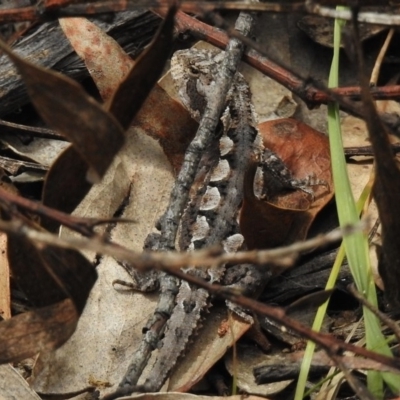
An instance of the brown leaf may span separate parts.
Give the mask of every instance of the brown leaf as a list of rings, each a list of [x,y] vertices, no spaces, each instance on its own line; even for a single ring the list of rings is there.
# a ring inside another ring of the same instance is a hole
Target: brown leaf
[[[290,170],[295,178],[303,179],[311,175],[325,182],[329,188],[321,185],[313,187],[315,199],[312,203],[307,195],[299,190],[291,192],[277,199],[274,205],[254,196],[252,184],[256,166],[250,166],[245,180],[245,196],[240,219],[241,229],[249,248],[272,248],[306,238],[308,230],[316,215],[333,197],[331,172],[330,167],[329,142],[325,135],[300,122],[293,119],[279,119],[265,122],[259,125],[259,131],[263,138],[264,145],[278,154]]]
[[[40,253],[32,242],[25,238],[21,237],[9,237],[7,252],[10,265],[12,272],[13,279],[28,298],[34,307],[44,307],[65,299],[67,297],[66,293],[61,290],[49,273],[45,264],[40,256]]]
[[[62,153],[53,164],[47,173],[43,189],[42,198],[43,204],[56,209],[67,213],[71,213],[87,194],[92,186],[85,178],[89,167],[77,151],[74,146],[70,146]],[[50,219],[42,217],[41,224],[44,228],[52,232],[57,232],[59,227],[59,223]]]
[[[173,38],[174,18],[176,11],[176,7],[172,6],[169,11],[154,40],[147,49],[138,59],[128,75],[118,87],[106,108],[112,113],[125,129],[129,127],[133,119],[143,104],[151,90],[156,83],[160,76],[171,50]]]
[[[186,149],[196,133],[198,125],[196,121],[192,119],[188,111],[179,103],[173,99],[159,86],[155,86],[137,116],[133,122],[133,126],[142,132],[158,140],[170,162],[175,172],[179,171],[181,166]]]
[[[84,18],[69,18],[60,20],[61,27],[79,56],[84,60],[87,67],[98,88],[103,99],[106,103],[106,108],[112,113],[125,129],[127,129],[159,78],[161,74],[172,47],[175,7],[171,8],[153,41],[134,63],[116,42],[97,26]]]
[[[272,248],[280,246],[288,240],[292,239],[291,234],[296,218],[302,217],[308,210],[308,203],[303,210],[299,208],[300,209],[283,208],[263,200],[258,199],[254,194],[253,183],[257,167],[257,163],[252,163],[249,167],[245,175],[244,199],[240,215],[240,225],[241,231],[245,238],[246,244],[249,250],[257,248]]]
[[[65,342],[75,330],[78,319],[83,310],[90,292],[97,278],[97,273],[93,266],[77,251],[45,245],[38,245],[19,235],[8,235],[8,256],[13,278],[34,305],[41,308],[35,311],[22,314],[0,323],[0,333],[2,337],[0,348],[0,362],[18,361],[36,354],[41,351],[56,348]]]
[[[10,236],[8,242],[8,254],[14,278],[34,305],[44,307],[37,310],[19,315],[0,323],[0,334],[2,338],[0,346],[0,363],[18,361],[36,354],[41,351],[53,349],[62,345],[71,335],[74,331],[79,317],[85,305],[88,296],[97,276],[95,269],[80,253],[75,251],[47,246],[39,248],[25,238]],[[68,295],[70,299],[65,299]]]
[[[30,312],[23,313],[4,321],[0,322],[0,336],[2,339],[0,342],[0,364],[11,362],[16,362],[32,356],[42,351],[51,350],[60,346],[69,338],[75,329],[78,317],[75,307],[69,298],[59,303]]]
[[[93,286],[97,279],[97,273],[93,265],[78,251],[51,246],[42,246],[40,249],[40,255],[46,265],[47,270],[59,287],[74,303],[78,313],[81,314],[86,303],[88,297]]]
[[[8,255],[13,277],[18,283],[34,305],[40,307],[52,304],[65,298],[70,297],[74,303],[78,312],[81,313],[91,289],[97,279],[97,275],[96,271],[89,261],[77,251],[57,247],[36,245],[26,238],[15,236],[10,236],[8,242]]]
[[[41,116],[48,125],[66,136],[74,144],[76,149],[91,168],[88,174],[88,179],[92,181],[98,181],[109,166],[115,155],[124,143],[124,137],[122,128],[112,116],[106,112],[102,108],[94,99],[87,95],[82,87],[73,80],[62,75],[32,64],[22,59],[14,53],[10,49],[4,42],[0,41],[0,47],[12,60],[16,65],[24,80],[33,103]]]

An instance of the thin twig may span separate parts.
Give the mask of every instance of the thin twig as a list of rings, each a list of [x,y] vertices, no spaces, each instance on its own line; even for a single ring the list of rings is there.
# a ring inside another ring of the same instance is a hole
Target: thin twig
[[[281,267],[290,267],[297,256],[302,252],[336,242],[346,235],[352,234],[365,229],[366,225],[362,223],[355,225],[336,229],[327,234],[318,236],[312,239],[276,249],[268,250],[261,250],[243,251],[235,253],[224,253],[221,247],[212,248],[190,252],[135,252],[117,244],[108,242],[96,236],[92,238],[62,237],[34,229],[19,221],[15,220],[8,221],[0,220],[0,230],[11,235],[21,236],[31,240],[36,243],[78,250],[87,250],[110,256],[134,264],[136,268],[143,271],[156,268],[171,273],[176,269],[189,265],[205,267],[225,263],[239,264],[252,263],[258,265],[271,264]]]
[[[354,284],[348,286],[348,289],[353,296],[364,306],[367,308],[392,330],[396,338],[398,343],[400,343],[400,328],[395,321],[394,321],[389,317],[385,314],[381,312],[378,308],[373,305],[359,292],[355,288]]]

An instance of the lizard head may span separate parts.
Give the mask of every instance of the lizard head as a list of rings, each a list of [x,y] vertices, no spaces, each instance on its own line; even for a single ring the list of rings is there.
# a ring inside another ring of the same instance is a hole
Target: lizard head
[[[192,49],[176,51],[171,60],[171,74],[177,91],[181,100],[194,119],[198,121],[203,113],[207,103],[207,99],[213,95],[216,80],[218,73],[218,68],[224,56],[224,52],[196,49]]]

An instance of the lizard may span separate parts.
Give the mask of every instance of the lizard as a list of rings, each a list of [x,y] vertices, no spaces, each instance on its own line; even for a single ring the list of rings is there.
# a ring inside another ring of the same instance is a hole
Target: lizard
[[[220,137],[216,136],[203,156],[194,184],[190,191],[189,202],[180,222],[179,250],[191,250],[221,244],[226,252],[234,252],[246,245],[237,221],[241,203],[244,195],[244,180],[249,161],[259,162],[258,179],[263,180],[263,190],[259,193],[260,197],[268,198],[284,190],[301,190],[309,195],[313,200],[313,193],[309,186],[321,184],[318,180],[308,178],[296,180],[281,159],[271,150],[263,147],[262,140],[257,129],[257,120],[251,101],[250,88],[242,75],[237,71],[226,99],[226,108],[221,118],[223,127]],[[142,388],[147,391],[156,391],[160,389],[185,349],[189,341],[197,329],[203,314],[210,304],[209,293],[182,280],[176,299],[176,304],[167,323],[165,334],[157,359]],[[178,94],[184,105],[195,119],[199,120],[203,113],[208,97],[213,95],[212,89],[214,84],[213,78],[224,56],[224,52],[190,49],[176,52],[171,61],[171,72]],[[260,289],[272,275],[268,270],[246,264],[229,268],[227,275],[225,266],[215,266],[207,270],[188,266],[184,271],[202,278],[211,283],[224,282],[224,277],[247,294]],[[248,322],[252,321],[251,317],[235,305],[228,303],[228,307]]]

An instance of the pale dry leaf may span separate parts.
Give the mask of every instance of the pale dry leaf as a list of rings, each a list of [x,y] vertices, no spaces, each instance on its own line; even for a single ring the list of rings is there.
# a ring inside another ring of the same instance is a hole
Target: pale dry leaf
[[[0,399],[13,399],[36,400],[40,400],[40,398],[29,385],[26,381],[10,364],[5,364],[0,366]]]
[[[71,144],[64,141],[48,139],[35,138],[29,141],[30,142],[25,144],[15,135],[4,134],[1,138],[2,143],[9,149],[18,155],[24,157],[24,158],[48,167],[52,164],[62,151],[66,149]]]
[[[103,257],[97,269],[99,277],[90,295],[76,331],[69,341],[54,353],[41,357],[35,370],[36,377],[34,383],[35,390],[46,393],[58,393],[69,392],[87,387],[90,382],[106,382],[112,387],[99,387],[102,395],[114,389],[124,375],[135,351],[142,337],[142,329],[149,317],[153,313],[158,294],[146,295],[115,289],[111,283],[117,279],[131,281],[130,277],[116,261],[109,257]],[[80,216],[95,216],[98,211],[104,218],[104,210],[112,216],[130,190],[129,201],[122,213],[121,217],[135,220],[132,224],[117,224],[111,233],[111,238],[118,243],[136,251],[142,250],[145,237],[153,229],[156,219],[166,207],[172,185],[174,181],[170,165],[157,142],[131,128],[127,137],[127,142],[114,165],[115,170],[110,169],[107,173],[104,186],[96,184],[79,206]],[[100,203],[100,208],[96,209],[96,203]]]
[[[347,167],[352,191],[355,199],[358,199],[366,184],[367,184],[373,169],[372,157],[352,157],[352,162],[347,162]],[[364,122],[352,116],[347,116],[343,118],[342,127],[342,134],[344,146],[349,147],[366,146],[370,145],[368,138],[368,132]]]
[[[282,359],[279,353],[270,355],[270,354],[267,355],[258,348],[254,346],[237,347],[236,358],[234,358],[231,350],[224,358],[226,368],[232,376],[236,376],[238,388],[247,393],[253,393],[262,396],[276,396],[291,384],[294,380],[286,380],[265,384],[256,385],[253,369],[259,365],[265,364],[267,360],[277,359],[277,363],[281,362]]]
[[[135,63],[118,44],[115,40],[108,35],[101,28],[84,18],[61,18],[59,21],[61,27],[77,53],[83,60],[99,91],[104,102],[110,99],[115,90]]]

